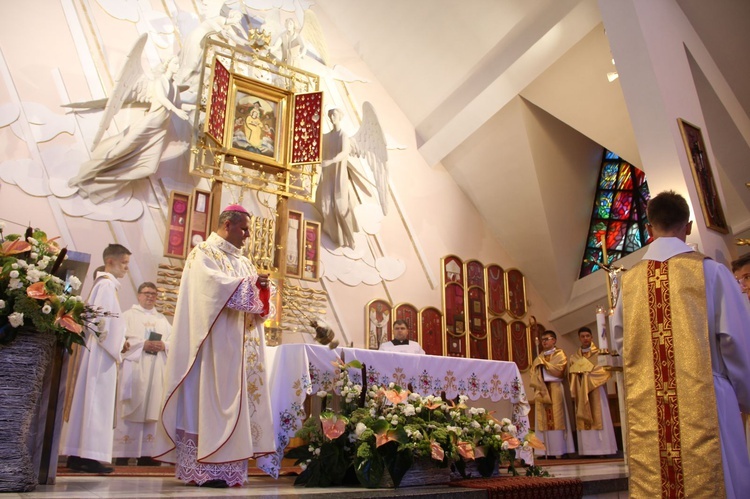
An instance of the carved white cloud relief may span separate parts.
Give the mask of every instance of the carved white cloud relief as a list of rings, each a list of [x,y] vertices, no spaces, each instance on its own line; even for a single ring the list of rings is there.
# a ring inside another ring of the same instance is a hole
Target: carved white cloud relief
[[[20,115],[20,108],[17,104],[13,103],[6,103],[1,105],[0,106],[0,128],[4,127],[16,121]]]
[[[97,0],[97,2],[101,8],[111,16],[118,19],[136,23],[140,18],[137,0]]]
[[[394,280],[403,275],[406,269],[405,263],[401,260],[390,257],[381,257],[376,260],[376,267],[381,277],[386,280]]]
[[[38,197],[47,196],[51,194],[42,164],[37,161],[32,159],[25,158],[23,159],[10,160],[0,163],[0,178],[6,183],[16,185],[29,195]]]
[[[35,142],[47,142],[62,133],[67,133],[73,135],[75,131],[75,119],[70,115],[54,112],[45,106],[34,102],[23,102],[23,111],[27,120]],[[15,120],[11,125],[11,129],[16,136],[23,140],[26,140],[21,122]]]

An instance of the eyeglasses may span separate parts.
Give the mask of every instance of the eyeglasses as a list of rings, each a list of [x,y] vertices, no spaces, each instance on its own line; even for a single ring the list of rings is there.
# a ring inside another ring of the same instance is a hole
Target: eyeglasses
[[[158,293],[156,292],[149,292],[143,291],[145,292],[140,292],[140,294],[148,296],[152,296],[154,297],[158,296]]]
[[[750,279],[750,273],[746,273],[736,278],[736,280],[740,285],[744,285],[744,283]]]

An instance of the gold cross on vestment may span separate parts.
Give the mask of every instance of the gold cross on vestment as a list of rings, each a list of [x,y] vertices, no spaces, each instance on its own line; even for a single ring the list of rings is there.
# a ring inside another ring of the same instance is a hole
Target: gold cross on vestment
[[[663,272],[661,268],[656,268],[655,273],[650,279],[651,282],[655,283],[655,287],[659,290],[662,286],[662,284],[668,282],[668,276],[666,272]]]
[[[660,345],[663,345],[665,342],[667,337],[671,337],[672,333],[671,329],[665,329],[663,324],[659,322],[657,330],[652,332],[652,339],[658,339]]]
[[[679,448],[677,449],[673,449],[672,444],[666,443],[664,445],[660,450],[660,457],[668,459],[671,461],[680,460],[681,456],[681,452]]]

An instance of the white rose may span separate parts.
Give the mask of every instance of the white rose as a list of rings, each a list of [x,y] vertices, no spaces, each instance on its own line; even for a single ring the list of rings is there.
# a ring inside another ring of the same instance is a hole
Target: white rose
[[[415,411],[416,413],[420,413],[422,412],[422,408],[423,407],[420,406],[416,407]]]
[[[503,418],[501,421],[501,423],[503,426],[511,424],[512,422],[511,420],[507,418]]]
[[[359,438],[367,428],[367,427],[364,423],[360,422],[356,424],[355,431],[355,435]]]
[[[471,424],[471,427],[476,429],[481,427],[481,425],[476,421],[471,421],[470,426]]]
[[[390,389],[391,387],[391,389],[395,387],[395,383],[393,382],[392,382],[388,385]]]
[[[16,328],[24,324],[24,314],[22,313],[15,312],[11,314],[8,317],[9,322],[12,327]]]
[[[9,275],[11,279],[12,278],[15,279],[19,277],[19,272],[16,270],[12,270]]]
[[[5,301],[0,299],[0,309],[6,308],[5,307]]]
[[[42,308],[41,310],[43,314],[48,314],[50,313],[52,309],[50,305],[49,304],[45,304]]]
[[[512,425],[508,425],[507,430],[512,436],[516,436],[517,432],[517,428],[516,426],[511,424]]]
[[[408,404],[404,406],[403,413],[405,416],[412,416],[416,414],[416,410],[414,406],[410,404]]]
[[[78,290],[81,286],[81,281],[74,275],[72,275],[68,280],[70,285],[73,290]]]
[[[313,454],[317,456],[318,454],[319,456],[321,452],[321,448],[316,448],[313,452]]]
[[[12,263],[11,265],[11,269],[17,269],[19,268],[19,264],[17,263]]]
[[[30,255],[30,258],[33,260],[37,260],[38,256],[38,253],[34,252],[33,251]]]
[[[15,289],[19,289],[23,287],[23,285],[20,280],[21,279],[15,278],[13,278],[9,280],[8,289],[12,290]]]
[[[508,450],[509,446],[509,443],[506,441],[501,444],[501,449],[504,450]]]

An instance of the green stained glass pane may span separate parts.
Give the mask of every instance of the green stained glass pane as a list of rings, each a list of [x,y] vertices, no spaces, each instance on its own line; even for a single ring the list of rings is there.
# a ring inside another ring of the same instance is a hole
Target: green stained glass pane
[[[603,191],[599,193],[598,199],[596,205],[596,214],[597,218],[606,219],[610,218],[610,212],[614,195],[613,191]]]

